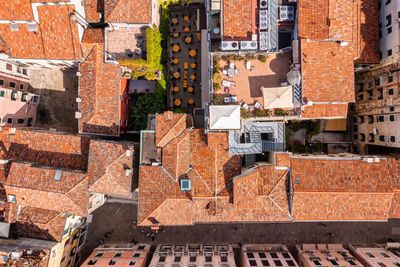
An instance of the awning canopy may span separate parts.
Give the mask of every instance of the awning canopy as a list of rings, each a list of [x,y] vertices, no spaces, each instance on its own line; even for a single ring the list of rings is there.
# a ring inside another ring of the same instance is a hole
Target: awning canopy
[[[240,120],[240,105],[210,105],[209,126],[210,130],[221,130],[236,129],[240,129],[241,125]]]
[[[294,107],[293,102],[293,87],[291,84],[290,86],[282,87],[273,87],[267,88],[261,87],[260,90],[262,91],[264,102],[264,109],[285,108],[292,108]]]

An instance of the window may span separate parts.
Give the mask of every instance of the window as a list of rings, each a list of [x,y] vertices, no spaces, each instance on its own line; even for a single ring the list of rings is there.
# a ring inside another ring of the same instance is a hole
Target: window
[[[6,65],[6,69],[11,71],[12,69],[12,65],[7,63]]]
[[[206,262],[211,262],[212,261],[212,257],[210,256],[206,256],[205,259]]]
[[[400,267],[400,263],[398,262],[393,262],[393,264],[399,267]]]
[[[90,260],[88,263],[88,265],[95,265],[97,262],[97,260]]]
[[[140,252],[135,252],[133,256],[135,258],[140,257],[141,252],[140,254]]]
[[[392,31],[392,27],[388,27],[387,30],[387,34],[390,34]]]
[[[9,82],[9,87],[12,88],[16,88],[16,83],[14,82]]]
[[[4,80],[0,79],[0,86],[4,86]]]
[[[7,121],[8,124],[12,124],[13,122],[13,118],[8,118]]]
[[[113,260],[110,260],[109,264],[107,265],[111,265],[109,266],[114,265],[115,265],[117,261]]]
[[[274,260],[275,265],[278,266],[283,266],[281,261],[279,260]]]
[[[28,31],[37,31],[37,25],[35,24],[29,24],[27,25]]]
[[[191,256],[190,258],[190,262],[196,262],[196,256]]]
[[[23,124],[24,123],[24,119],[20,118],[17,120],[18,125],[19,124]]]
[[[374,142],[374,137],[376,136],[372,133],[370,133],[369,136],[369,142]]]
[[[392,83],[393,81],[393,76],[388,76],[388,83]]]
[[[360,141],[363,141],[361,142],[365,141],[365,134],[361,133],[360,136]]]
[[[122,255],[123,254],[119,252],[115,254],[114,257],[121,257]]]
[[[129,266],[132,266],[136,264],[136,261],[130,261],[129,264]]]
[[[247,255],[248,258],[254,258],[254,254],[252,252],[248,252]]]
[[[95,257],[101,257],[105,254],[102,252],[100,252],[96,254]]]
[[[257,266],[257,262],[254,260],[249,260],[250,266]]]
[[[259,257],[262,258],[266,258],[266,254],[263,252],[259,252]]]
[[[384,117],[385,116],[381,115],[379,116],[378,117],[378,121],[380,122],[384,122]]]
[[[390,56],[392,55],[392,49],[388,49],[390,50],[387,50],[387,55]]]
[[[8,200],[11,204],[12,203],[16,204],[16,196],[13,194],[8,194]]]
[[[160,256],[159,261],[160,262],[165,262],[166,258],[165,256]]]
[[[391,14],[390,14],[386,16],[386,20],[387,20],[386,26],[390,26],[391,24]]]
[[[287,264],[290,266],[295,266],[294,262],[291,260],[286,260]]]
[[[24,89],[24,85],[22,84],[21,83],[19,87],[21,91],[22,90]]]
[[[390,108],[389,106],[389,111],[392,112],[394,112],[394,107],[392,105]]]
[[[380,265],[382,267],[386,267],[386,265],[382,262],[377,262],[379,266]]]
[[[5,95],[5,91],[1,90],[0,93],[0,97],[4,97]]]
[[[354,132],[358,132],[358,126],[357,125],[353,125],[353,130]]]
[[[24,68],[22,71],[23,74],[26,75],[27,75],[27,69]]]
[[[315,266],[316,264],[317,266],[322,264],[317,260],[312,260]]]
[[[181,261],[181,257],[180,256],[177,256],[174,258],[174,262],[180,262]]]
[[[16,24],[10,24],[11,31],[18,31],[19,30],[19,26]]]
[[[356,134],[353,135],[354,140],[357,140],[358,139],[358,135]]]
[[[382,51],[379,51],[379,59],[382,59]]]
[[[227,262],[227,256],[221,256],[221,262]]]
[[[366,255],[371,258],[375,258],[376,257],[372,254],[368,252],[367,251]]]
[[[395,142],[395,136],[390,136],[390,142]]]
[[[21,102],[27,102],[28,93],[22,93],[21,100]]]
[[[277,253],[273,252],[270,254],[272,258],[278,258],[278,257]]]
[[[385,253],[382,253],[380,254],[386,258],[390,258],[390,256],[389,255]]]
[[[17,91],[13,91],[11,94],[11,100],[15,101],[17,96]]]
[[[390,115],[389,118],[390,121],[394,121],[394,115]]]
[[[376,78],[374,82],[375,86],[379,86],[380,84],[380,79],[378,78]]]
[[[393,88],[389,88],[388,91],[388,92],[389,95],[393,95],[394,93],[394,92]]]
[[[385,140],[385,136],[381,135],[380,134],[379,139],[380,141],[384,142]]]
[[[348,261],[350,265],[355,266],[353,265],[358,265],[351,259],[347,259],[347,261]]]
[[[261,260],[262,265],[265,266],[270,266],[269,261],[267,260]]]
[[[146,246],[138,246],[138,250],[143,250],[145,247]]]
[[[283,257],[285,258],[290,259],[290,257],[288,253],[284,252],[283,254],[282,252]]]

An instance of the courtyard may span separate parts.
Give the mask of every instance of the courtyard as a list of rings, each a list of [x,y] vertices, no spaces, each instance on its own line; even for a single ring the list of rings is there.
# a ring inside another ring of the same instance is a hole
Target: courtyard
[[[282,83],[286,82],[286,76],[289,71],[289,67],[291,60],[291,53],[283,53],[281,54],[271,54],[265,55],[266,58],[260,60],[260,58],[244,57],[240,60],[231,59],[225,60],[223,57],[218,60],[219,72],[223,81],[233,82],[234,86],[225,86],[221,82],[221,87],[218,91],[214,89],[215,93],[224,96],[232,95],[236,97],[238,103],[244,103],[250,106],[259,103],[259,107],[264,107],[264,100],[262,92],[260,89],[262,87],[267,88],[280,87]]]

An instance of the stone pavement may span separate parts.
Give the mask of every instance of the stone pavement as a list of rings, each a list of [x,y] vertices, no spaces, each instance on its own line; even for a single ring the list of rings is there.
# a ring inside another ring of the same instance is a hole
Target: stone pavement
[[[326,222],[324,227],[323,223],[313,222],[279,223],[215,224],[200,224],[192,226],[180,226],[164,227],[155,237],[154,243],[146,234],[151,231],[147,228],[143,228],[143,233],[137,228],[133,228],[133,221],[136,220],[137,209],[135,204],[119,203],[107,203],[93,212],[93,219],[88,231],[88,238],[81,253],[81,260],[86,259],[93,249],[99,244],[99,240],[103,238],[106,232],[113,231],[105,243],[124,243],[134,241],[156,244],[161,243],[276,243],[285,243],[291,249],[295,243],[350,243],[357,244],[380,243],[385,242],[389,239],[400,240],[400,220],[390,220],[386,222]],[[334,237],[330,237],[329,233],[335,233]]]

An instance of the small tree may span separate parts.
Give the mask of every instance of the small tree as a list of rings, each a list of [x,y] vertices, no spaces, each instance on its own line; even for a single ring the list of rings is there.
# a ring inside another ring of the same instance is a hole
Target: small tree
[[[214,105],[219,105],[223,104],[223,97],[221,95],[215,94],[214,93],[213,101]]]
[[[266,63],[267,59],[267,55],[263,54],[259,54],[261,55],[258,55],[258,60],[263,63]]]

